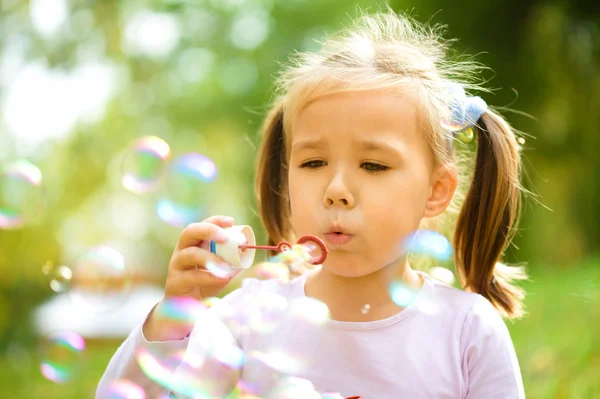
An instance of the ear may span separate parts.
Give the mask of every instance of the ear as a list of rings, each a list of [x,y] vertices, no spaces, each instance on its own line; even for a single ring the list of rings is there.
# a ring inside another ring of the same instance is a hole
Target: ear
[[[456,170],[451,167],[440,165],[432,172],[432,183],[425,207],[423,217],[430,218],[437,216],[445,211],[451,202],[457,186],[457,177]]]

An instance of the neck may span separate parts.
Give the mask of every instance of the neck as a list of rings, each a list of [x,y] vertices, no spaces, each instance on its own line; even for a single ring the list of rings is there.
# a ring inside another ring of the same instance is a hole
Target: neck
[[[328,271],[326,267],[319,270],[309,276],[305,286],[305,291],[307,296],[320,300],[328,306],[333,320],[346,321],[370,321],[384,319],[400,312],[403,308],[392,301],[388,292],[388,288],[392,281],[401,281],[406,285],[418,291],[422,283],[421,278],[409,265],[407,260],[404,256],[393,263],[367,275],[356,277],[348,277],[337,275]]]

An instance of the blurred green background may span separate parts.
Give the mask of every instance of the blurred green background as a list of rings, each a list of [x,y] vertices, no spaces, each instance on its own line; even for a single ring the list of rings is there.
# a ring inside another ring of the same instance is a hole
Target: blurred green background
[[[310,0],[98,0],[0,0],[0,164],[26,158],[42,171],[43,211],[25,227],[0,230],[0,396],[30,398],[93,398],[95,386],[122,338],[89,338],[78,378],[62,385],[45,380],[39,372],[41,339],[33,321],[33,310],[54,296],[42,266],[70,264],[89,247],[107,243],[122,252],[135,285],[147,282],[163,285],[166,267],[181,228],[164,223],[154,212],[155,195],[136,195],[122,187],[120,166],[126,149],[137,138],[154,134],[169,143],[174,156],[196,151],[214,159],[219,176],[204,192],[205,214],[227,214],[254,227],[262,241],[253,195],[253,168],[258,140],[257,131],[270,98],[273,74],[294,50],[316,49],[316,39],[349,23],[358,6],[375,11],[382,1]],[[408,10],[419,20],[449,25],[447,37],[457,37],[456,50],[478,55],[476,59],[491,68],[484,74],[494,92],[482,96],[491,105],[513,109],[504,113],[517,130],[529,134],[524,151],[524,183],[540,201],[527,200],[520,231],[507,255],[508,262],[527,262],[531,280],[526,282],[528,317],[508,324],[513,336],[529,398],[600,398],[600,145],[600,4],[580,1],[486,1],[399,0],[389,2],[395,10]],[[77,317],[67,311],[55,317],[67,319]]]

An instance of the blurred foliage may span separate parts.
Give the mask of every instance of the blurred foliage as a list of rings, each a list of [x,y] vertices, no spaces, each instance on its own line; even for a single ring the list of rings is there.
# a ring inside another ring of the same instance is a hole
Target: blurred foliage
[[[271,97],[272,78],[292,51],[316,49],[316,40],[350,22],[357,6],[373,10],[385,3],[380,0],[345,1],[331,0],[101,0],[0,0],[0,164],[25,157],[42,170],[45,204],[39,220],[20,229],[0,231],[0,352],[14,344],[33,349],[35,340],[28,315],[35,306],[53,294],[40,268],[47,262],[69,264],[88,247],[108,242],[123,253],[132,272],[161,282],[180,229],[163,223],[154,213],[154,195],[135,195],[121,187],[119,166],[125,150],[133,140],[148,134],[166,139],[175,155],[196,151],[211,157],[218,166],[218,177],[204,200],[208,214],[227,214],[255,227],[258,242],[263,240],[253,194],[253,165],[259,138],[257,132]],[[483,96],[489,104],[500,108],[516,128],[528,135],[524,157],[525,184],[543,205],[527,200],[521,231],[509,253],[509,261],[528,262],[550,269],[578,271],[576,266],[600,251],[600,158],[597,154],[600,118],[600,6],[592,2],[550,0],[464,1],[459,4],[446,0],[390,0],[394,10],[408,10],[420,20],[449,25],[447,37],[458,37],[457,51],[477,54],[477,60],[490,67],[485,76],[495,94]],[[554,391],[556,397],[585,397],[540,388],[538,398]],[[525,342],[518,349],[526,356],[536,356]],[[591,274],[591,289],[598,290],[598,274]],[[571,295],[558,285],[552,295]],[[42,74],[52,83],[34,80]],[[558,323],[559,317],[543,313]],[[540,289],[537,305],[543,306]],[[591,360],[597,365],[598,351]]]

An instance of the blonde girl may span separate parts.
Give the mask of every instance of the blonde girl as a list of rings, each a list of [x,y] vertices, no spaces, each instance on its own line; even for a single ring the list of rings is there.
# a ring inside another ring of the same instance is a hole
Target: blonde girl
[[[277,81],[277,95],[265,121],[256,174],[256,189],[262,220],[271,244],[309,234],[320,236],[331,250],[324,264],[287,282],[246,279],[241,288],[223,298],[233,308],[241,307],[249,294],[272,293],[291,302],[311,298],[326,304],[331,315],[324,326],[316,326],[287,318],[275,330],[264,332],[241,327],[231,333],[246,354],[283,352],[309,366],[283,371],[267,362],[248,361],[241,369],[241,378],[257,397],[279,398],[276,387],[284,373],[308,382],[311,388],[302,397],[319,399],[324,392],[337,392],[343,397],[360,396],[364,399],[431,398],[524,398],[524,392],[518,363],[510,336],[501,317],[521,317],[523,292],[511,282],[524,277],[522,271],[499,263],[504,251],[511,241],[520,211],[520,146],[512,127],[480,98],[467,95],[465,90],[482,89],[474,83],[481,68],[469,59],[450,59],[448,42],[441,38],[440,28],[420,24],[409,17],[389,10],[372,15],[362,15],[352,26],[327,39],[319,51],[296,55]],[[229,282],[205,271],[206,263],[222,261],[206,249],[208,241],[226,242],[222,229],[233,224],[231,218],[217,216],[186,227],[171,259],[164,298],[183,296],[205,299],[220,292]],[[166,318],[160,318],[161,300],[141,326],[134,330],[113,358],[99,386],[97,397],[111,381],[126,377],[153,393],[163,389],[140,372],[133,355],[137,348],[186,348],[190,354],[202,347],[202,325],[173,333]],[[453,237],[455,267],[464,291],[446,285],[413,268],[401,242],[432,220],[453,220],[453,211],[457,211]],[[391,298],[388,287],[395,282],[415,293],[409,302],[400,304]],[[471,146],[477,148],[473,163],[461,158]]]

